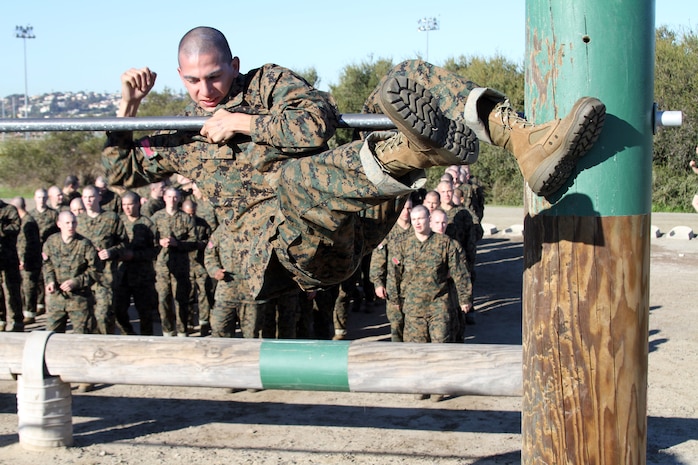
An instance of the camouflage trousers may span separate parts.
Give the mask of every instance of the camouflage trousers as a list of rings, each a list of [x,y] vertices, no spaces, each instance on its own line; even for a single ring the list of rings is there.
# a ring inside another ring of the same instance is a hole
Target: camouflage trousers
[[[403,342],[404,336],[405,316],[399,303],[388,301],[386,301],[386,316],[390,324],[391,334],[391,342]]]
[[[114,308],[114,291],[115,279],[113,270],[114,262],[108,261],[105,265],[100,282],[93,284],[92,289],[95,301],[94,308],[94,316],[96,323],[95,332],[101,334],[115,334],[116,324],[116,320]]]
[[[76,294],[54,293],[48,300],[46,330],[65,334],[68,320],[71,322],[74,334],[87,334],[91,332],[90,327],[93,323],[92,303],[93,297],[89,291]]]
[[[221,299],[216,299],[214,305],[211,309],[210,313],[211,335],[214,337],[220,337],[231,338],[235,336],[236,324],[239,322],[243,338],[257,338],[261,337],[263,316],[265,311],[266,302],[250,302],[228,301]]]
[[[21,298],[21,276],[18,267],[11,266],[5,269],[0,268],[0,321],[4,327],[5,322],[13,322],[12,326],[16,328],[23,328],[22,296]]]
[[[191,284],[188,273],[175,274],[158,270],[156,278],[156,289],[158,297],[158,309],[161,321],[163,335],[173,336],[178,335],[184,336],[188,334],[189,301],[190,289]]]
[[[428,343],[428,342],[439,343],[449,342],[452,338],[451,330],[452,330],[451,312],[448,307],[439,302],[432,306],[422,307],[418,309],[405,308],[405,322],[403,340],[405,342]]]
[[[263,307],[262,338],[292,339],[296,338],[297,325],[300,318],[299,295],[297,292],[293,294],[288,294],[275,298],[269,300]]]
[[[399,216],[394,199],[412,192],[416,186],[415,179],[395,179],[383,172],[374,157],[375,143],[393,136],[393,132],[373,132],[363,141],[356,141],[314,156],[290,160],[282,169],[278,189],[279,206],[284,219],[278,226],[274,247],[279,261],[305,289],[321,287],[345,281],[358,268],[363,257],[372,251],[388,233]],[[462,118],[468,94],[476,85],[456,74],[421,61],[407,61],[395,67],[387,76],[407,75],[433,92],[445,114],[452,118]],[[380,112],[376,89],[366,103],[363,111],[373,113]],[[414,174],[423,177],[423,172]]]
[[[44,285],[40,280],[40,270],[31,271],[23,270],[21,272],[21,291],[24,317],[30,318],[36,316],[36,312],[38,299],[39,289]]]
[[[155,289],[154,280],[137,283],[128,284],[128,280],[125,276],[114,292],[114,309],[116,320],[122,334],[136,334],[129,317],[128,313],[132,296],[134,305],[139,316],[140,335],[153,335],[154,312],[156,311],[158,304],[158,297]]]
[[[213,284],[211,279],[205,271],[201,273],[190,273],[190,277],[191,285],[189,301],[190,315],[190,321],[193,325],[200,324],[208,324],[210,321],[210,315],[212,302],[213,290],[212,292]],[[191,319],[198,319],[198,321],[194,321]],[[197,314],[192,314],[196,311]]]

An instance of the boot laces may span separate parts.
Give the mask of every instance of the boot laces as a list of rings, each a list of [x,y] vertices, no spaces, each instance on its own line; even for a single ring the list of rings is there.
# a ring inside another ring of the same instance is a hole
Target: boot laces
[[[404,136],[400,133],[396,133],[395,135],[379,142],[376,147],[383,152],[393,152],[400,149],[399,148],[400,145],[406,143],[406,139],[403,139]]]
[[[532,127],[535,125],[528,121],[521,115],[514,110],[509,99],[506,99],[505,101],[497,105],[495,116],[501,120],[505,128],[510,129],[514,126],[525,127]]]

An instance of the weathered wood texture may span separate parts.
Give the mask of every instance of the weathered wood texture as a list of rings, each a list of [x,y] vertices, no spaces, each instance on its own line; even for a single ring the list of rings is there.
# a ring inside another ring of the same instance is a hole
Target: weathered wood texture
[[[202,387],[264,388],[260,376],[260,349],[263,341],[252,339],[188,338],[54,334],[47,341],[44,357],[47,373],[69,383],[89,383],[167,385]],[[420,344],[353,341],[348,348],[348,361],[343,369],[347,370],[350,390],[356,392],[454,394],[518,396],[522,393],[521,346],[452,344]],[[0,337],[0,369],[9,377],[22,373],[22,353],[27,333],[2,333]],[[264,341],[271,350],[275,349],[274,341]],[[283,344],[279,344],[279,351],[285,350]],[[307,364],[314,363],[310,356]]]
[[[522,455],[524,463],[617,465],[644,463],[646,444],[646,422],[649,294],[649,215],[610,217],[539,216],[526,216],[524,253],[523,378]]]
[[[363,392],[418,393],[462,395],[520,396],[522,392],[521,347],[506,345],[434,344],[413,344],[401,343],[391,344],[379,343],[352,343],[349,349],[349,384],[352,391]]]

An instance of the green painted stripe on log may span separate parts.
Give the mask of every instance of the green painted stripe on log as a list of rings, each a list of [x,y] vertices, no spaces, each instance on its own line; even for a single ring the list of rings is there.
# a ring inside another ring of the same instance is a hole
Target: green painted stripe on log
[[[296,340],[271,340],[262,342],[260,350],[260,360],[259,364],[261,381],[264,389],[314,390],[323,391],[342,391],[349,392],[348,369],[348,357],[349,341],[318,341]]]

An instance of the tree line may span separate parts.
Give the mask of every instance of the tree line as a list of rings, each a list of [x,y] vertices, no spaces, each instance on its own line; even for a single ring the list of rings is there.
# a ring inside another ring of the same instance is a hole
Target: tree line
[[[653,143],[653,210],[658,211],[691,211],[691,199],[698,190],[698,179],[688,166],[690,160],[696,157],[695,148],[698,143],[698,127],[692,117],[698,109],[698,35],[691,29],[679,31],[661,27],[656,30],[655,99],[660,109],[683,110],[685,117],[681,128],[658,130]],[[48,134],[45,138],[28,140],[6,136],[0,144],[0,184],[6,187],[31,189],[56,184],[68,174],[77,174],[83,184],[90,183],[101,171],[100,155],[105,136],[100,133],[64,132]],[[460,55],[440,65],[477,83],[498,89],[508,95],[516,109],[524,109],[524,67],[501,56],[485,57]],[[501,205],[522,205],[523,182],[514,159],[500,148],[481,143],[481,156],[471,170],[485,190],[487,203]],[[384,75],[396,63],[386,58],[371,59],[348,65],[342,71],[338,84],[328,86],[342,113],[360,113],[365,100]],[[140,116],[174,115],[181,111],[188,101],[186,96],[166,89],[162,92],[152,92],[144,102],[139,112]],[[353,130],[339,129],[329,146],[340,145],[356,137]],[[318,74],[314,68],[298,71],[311,84],[318,85]],[[444,168],[433,168],[428,171],[429,186],[435,185]]]

